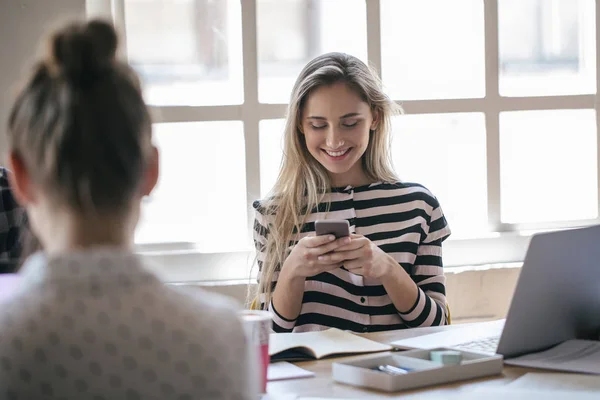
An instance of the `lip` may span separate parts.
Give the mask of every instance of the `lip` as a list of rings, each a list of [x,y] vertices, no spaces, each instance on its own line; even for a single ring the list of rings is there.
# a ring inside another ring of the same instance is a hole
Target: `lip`
[[[353,149],[352,147],[345,149],[345,153],[339,156],[333,156],[328,153],[325,149],[321,149],[321,150],[325,156],[329,159],[333,161],[340,161],[346,159],[352,151]],[[340,150],[336,151],[339,152]]]

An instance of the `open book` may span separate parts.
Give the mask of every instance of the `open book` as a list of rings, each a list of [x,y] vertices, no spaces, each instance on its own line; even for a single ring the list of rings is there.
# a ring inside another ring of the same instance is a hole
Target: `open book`
[[[287,360],[320,359],[328,356],[344,354],[356,354],[389,351],[393,349],[391,345],[382,344],[351,333],[334,328],[327,329],[329,330],[299,333],[281,333],[271,334],[269,340],[269,353],[272,361]]]

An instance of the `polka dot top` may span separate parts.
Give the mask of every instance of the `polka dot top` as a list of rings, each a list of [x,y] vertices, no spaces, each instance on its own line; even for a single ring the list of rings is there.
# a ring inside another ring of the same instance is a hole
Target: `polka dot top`
[[[40,398],[92,400],[111,399],[255,399],[250,388],[246,340],[234,307],[221,297],[205,293],[194,297],[163,284],[143,267],[141,258],[129,253],[106,249],[47,258],[39,253],[29,258],[22,271],[23,282],[18,292],[0,307],[0,399],[36,399]]]

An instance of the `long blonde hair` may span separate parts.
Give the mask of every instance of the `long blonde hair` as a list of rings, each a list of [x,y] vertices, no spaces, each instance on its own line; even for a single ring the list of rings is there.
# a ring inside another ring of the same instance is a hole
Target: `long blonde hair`
[[[301,129],[302,111],[307,98],[316,88],[340,82],[344,82],[366,102],[379,120],[376,130],[370,132],[369,143],[361,162],[368,178],[373,181],[390,182],[397,180],[392,164],[390,149],[391,132],[391,118],[402,110],[382,90],[381,82],[376,73],[356,57],[342,53],[328,53],[315,58],[306,65],[295,82],[288,107],[284,136],[284,156],[278,177],[269,197],[262,202],[262,208],[265,212],[274,214],[274,218],[268,228],[267,242],[265,248],[266,254],[259,278],[258,293],[264,295],[262,302],[269,304],[272,293],[271,282],[274,274],[286,259],[295,232],[299,232],[311,210],[322,202],[331,185],[327,170],[309,153]]]

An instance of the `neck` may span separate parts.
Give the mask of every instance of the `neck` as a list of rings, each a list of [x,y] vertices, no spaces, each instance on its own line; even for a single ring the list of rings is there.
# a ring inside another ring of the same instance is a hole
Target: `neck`
[[[372,181],[367,175],[362,165],[362,161],[360,160],[354,164],[350,170],[340,174],[329,173],[330,182],[332,187],[342,187],[351,186],[356,187],[370,184]]]
[[[87,250],[99,247],[108,247],[122,249],[132,248],[135,224],[136,219],[112,215],[108,216],[104,215],[87,216],[75,215],[71,213],[54,211],[46,214],[45,218],[39,214],[34,218],[38,229],[35,229],[44,250],[49,255],[63,253],[78,250]]]

